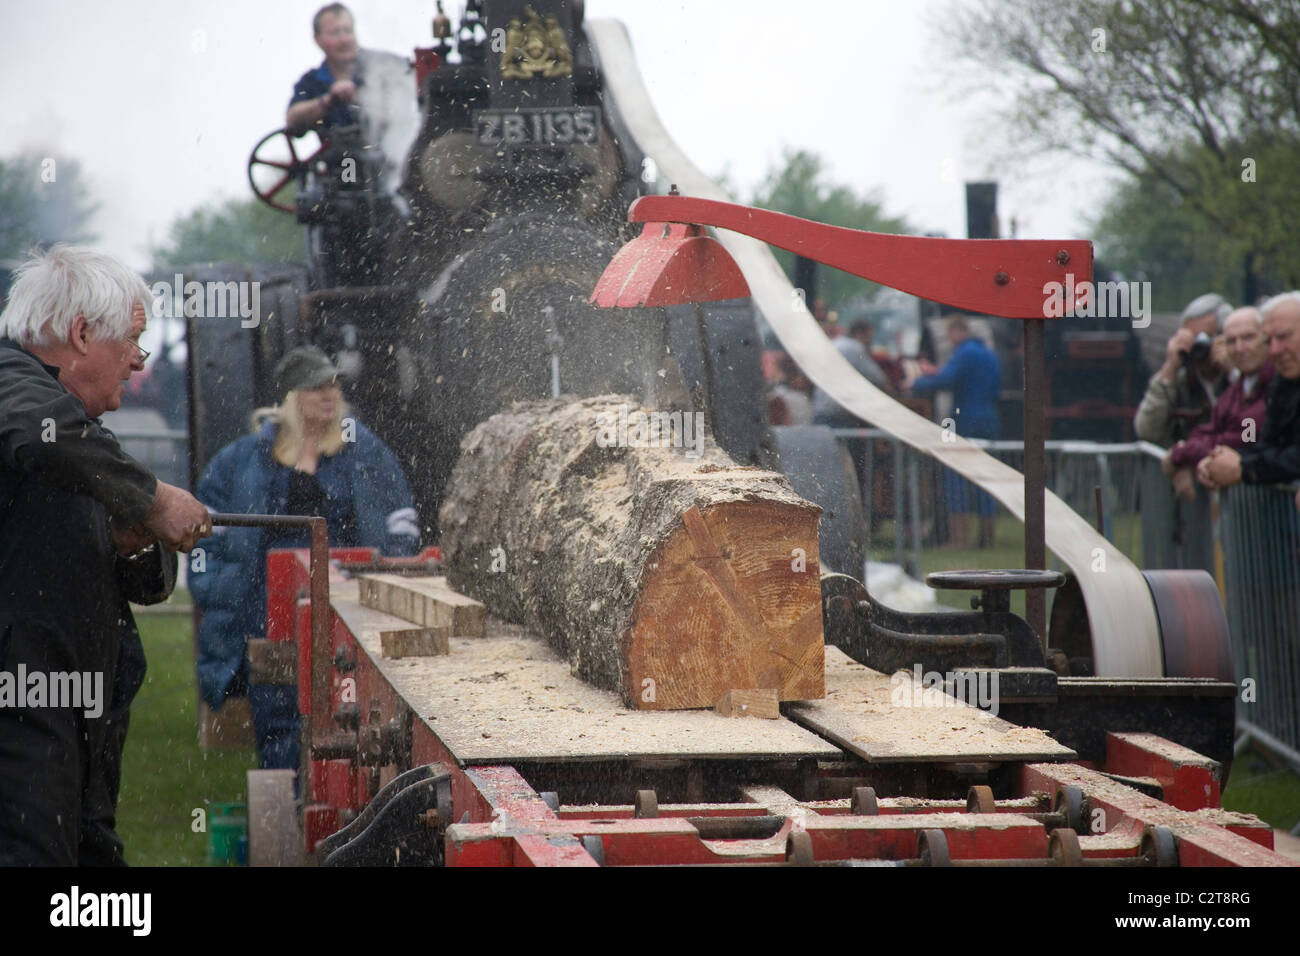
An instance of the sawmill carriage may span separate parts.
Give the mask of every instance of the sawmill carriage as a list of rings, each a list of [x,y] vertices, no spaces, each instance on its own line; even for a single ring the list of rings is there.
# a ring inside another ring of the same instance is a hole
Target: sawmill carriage
[[[621,24],[583,21],[582,4],[557,0],[471,2],[459,27],[435,20],[435,45],[406,60],[362,51],[358,125],[321,130],[321,148],[300,159],[291,130],[270,134],[252,153],[249,174],[259,195],[294,212],[312,237],[305,289],[282,281],[260,327],[239,333],[202,316],[189,318],[193,469],[242,430],[224,382],[241,381],[249,408],[272,398],[268,371],[290,346],[311,340],[340,359],[349,401],[402,459],[433,551],[407,564],[355,549],[327,554],[318,518],[311,552],[273,552],[268,562],[268,642],[295,642],[304,757],[301,816],[293,812],[293,775],[270,770],[250,775],[251,855],[262,863],[314,857],[333,864],[730,862],[1005,859],[1142,863],[1271,861],[1271,830],[1216,806],[1231,747],[1235,687],[1225,661],[1223,611],[1207,580],[1145,579],[1119,565],[1110,583],[1042,570],[955,573],[940,584],[980,592],[972,613],[904,614],[876,602],[862,584],[863,522],[851,466],[826,428],[770,428],[765,420],[757,316],[766,316],[794,358],[850,408],[864,387],[822,370],[825,342],[806,313],[784,319],[770,304],[791,302],[789,282],[727,238],[735,263],[699,224],[760,237],[853,271],[860,242],[897,241],[696,199],[713,189],[676,151],[649,107]],[[622,405],[707,421],[708,448],[655,447],[578,435]],[[1062,586],[1049,630],[1010,613],[1008,591]],[[993,250],[1027,287],[1061,263],[1015,243]],[[926,687],[930,674],[998,689],[995,715]],[[654,197],[653,168],[667,171],[687,195]],[[897,252],[885,242],[872,278],[891,284]],[[915,422],[892,424],[918,447],[928,440]],[[1074,242],[1076,274],[1091,267],[1090,245]],[[1058,515],[1053,523],[1091,545],[1090,537]],[[981,292],[993,314],[1021,314]],[[277,520],[216,515],[217,524]],[[1127,618],[1134,652],[1115,633]],[[291,205],[277,187],[299,184]]]

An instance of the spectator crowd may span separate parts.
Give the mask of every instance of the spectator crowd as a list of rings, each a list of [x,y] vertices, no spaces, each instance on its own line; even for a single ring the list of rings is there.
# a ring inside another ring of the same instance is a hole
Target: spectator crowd
[[[1151,378],[1134,422],[1138,437],[1168,448],[1163,464],[1180,499],[1195,499],[1198,485],[1212,492],[1241,483],[1272,485],[1300,482],[1300,290],[1274,296],[1257,307],[1247,306],[1233,310],[1220,296],[1211,294],[1196,298],[1183,312],[1179,329],[1167,342],[1165,363]]]
[[[1212,568],[1211,541],[1193,531],[1210,517],[1211,493],[1239,484],[1282,485],[1300,482],[1300,290],[1275,295],[1257,306],[1234,307],[1213,292],[1196,297],[1182,312],[1178,330],[1167,340],[1164,361],[1149,381],[1133,422],[1137,437],[1166,449],[1161,466],[1175,493],[1170,501],[1151,506],[1169,507],[1174,540],[1184,544],[1178,566]],[[843,329],[819,299],[812,312],[835,347],[873,386],[894,397],[924,396],[940,390],[953,392],[958,434],[969,437],[997,437],[998,359],[961,316],[950,317],[947,330],[953,357],[940,369],[923,357],[920,362],[899,361],[872,347],[874,327],[864,316]],[[776,380],[769,391],[770,421],[787,425],[821,424],[841,428],[863,427],[862,423],[823,392],[783,353],[770,370]],[[945,490],[954,525],[953,539],[964,541],[965,514],[980,516],[980,544],[990,543],[993,507],[984,497],[954,480]]]

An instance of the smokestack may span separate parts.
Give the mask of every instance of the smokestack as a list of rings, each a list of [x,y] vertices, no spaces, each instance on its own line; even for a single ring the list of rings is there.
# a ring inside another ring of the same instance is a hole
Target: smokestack
[[[992,239],[999,238],[997,211],[997,182],[967,182],[966,187],[966,202],[968,239]]]

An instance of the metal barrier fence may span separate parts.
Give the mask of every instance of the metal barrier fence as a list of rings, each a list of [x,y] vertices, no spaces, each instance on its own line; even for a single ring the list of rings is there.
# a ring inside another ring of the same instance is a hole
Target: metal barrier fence
[[[1229,488],[1221,495],[1220,533],[1224,556],[1227,613],[1233,640],[1234,663],[1239,681],[1252,680],[1238,697],[1238,719],[1255,736],[1269,735],[1294,753],[1300,750],[1300,517],[1295,504],[1295,489],[1245,485]]]
[[[1201,488],[1194,503],[1178,501],[1160,466],[1163,450],[1147,442],[1104,444],[1080,441],[1047,441],[1046,446],[1047,486],[1078,513],[1095,522],[1098,492],[1100,488],[1103,535],[1143,568],[1201,568],[1215,574],[1211,496]],[[840,441],[858,440],[849,447],[865,448],[865,464],[861,470],[863,501],[875,515],[876,523],[892,518],[893,560],[915,574],[919,566],[922,547],[945,543],[944,529],[951,504],[961,503],[960,478],[948,468],[877,429],[833,429]],[[1018,441],[970,441],[1018,471],[1023,470],[1023,444]],[[996,516],[1010,516],[996,501],[992,507]],[[873,553],[884,555],[878,541],[873,541]],[[965,495],[967,508],[972,505],[971,495]]]

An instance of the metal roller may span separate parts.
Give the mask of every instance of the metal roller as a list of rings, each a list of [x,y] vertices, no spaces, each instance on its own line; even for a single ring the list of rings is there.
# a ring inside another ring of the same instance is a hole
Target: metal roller
[[[1210,678],[1235,683],[1228,624],[1220,595],[1213,578],[1204,570],[1154,570],[1143,572],[1154,602],[1159,623],[1165,677]]]
[[[1210,678],[1235,683],[1228,624],[1220,595],[1212,576],[1201,570],[1153,570],[1142,572],[1156,613],[1161,653],[1161,672],[1152,676],[1191,678]],[[1051,614],[1050,645],[1063,651],[1069,660],[1072,676],[1092,676],[1095,654],[1087,606],[1075,575],[1068,575],[1066,584],[1057,591]]]

